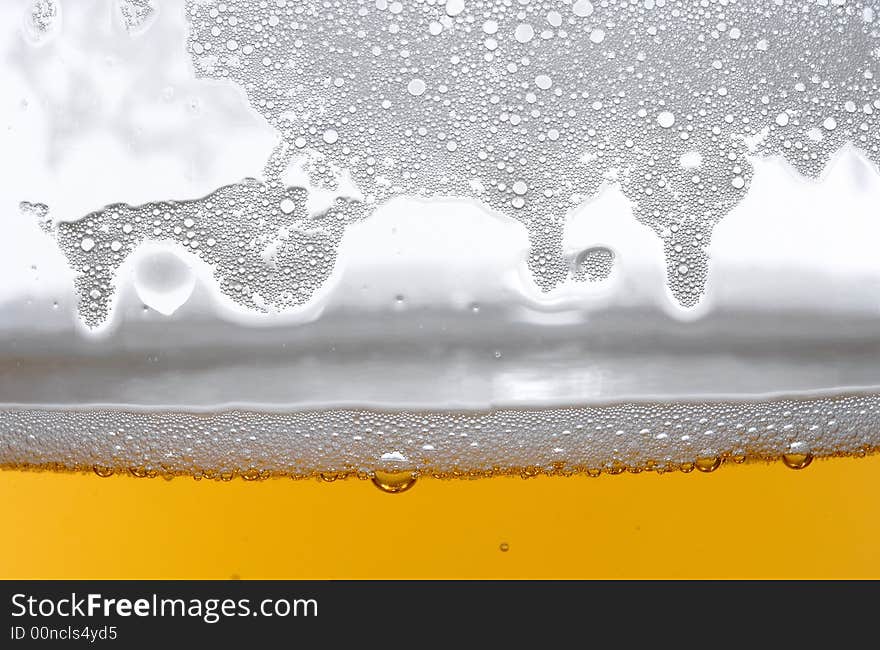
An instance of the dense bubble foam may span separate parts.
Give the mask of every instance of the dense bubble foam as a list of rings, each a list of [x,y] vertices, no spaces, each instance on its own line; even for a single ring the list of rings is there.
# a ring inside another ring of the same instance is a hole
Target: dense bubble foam
[[[0,7],[0,46],[3,50],[0,150],[0,205],[16,245],[2,249],[0,344],[0,464],[88,466],[101,476],[126,467],[136,474],[217,472],[242,476],[387,471],[375,481],[390,492],[408,488],[414,472],[616,471],[661,468],[714,471],[728,458],[777,458],[796,469],[817,457],[878,447],[875,290],[880,290],[873,211],[880,196],[877,60],[879,34],[873,4],[848,0],[759,2],[411,0],[321,3],[248,0],[17,0]]]
[[[576,267],[574,275],[575,279],[586,279],[590,281],[598,281],[606,279],[611,274],[614,257],[613,251],[604,247],[595,247],[582,252],[576,259]]]
[[[452,11],[435,2],[409,2],[392,11],[385,3],[314,5],[231,2],[216,6],[191,5],[189,46],[199,73],[243,83],[254,106],[292,142],[300,138],[316,154],[318,171],[329,160],[350,171],[365,195],[376,202],[396,193],[471,195],[527,225],[531,242],[529,265],[540,287],[548,291],[569,276],[561,254],[563,219],[569,208],[610,180],[620,181],[639,218],[664,240],[670,288],[682,306],[696,305],[705,289],[707,250],[714,226],[741,199],[751,177],[750,155],[784,154],[803,174],[816,176],[841,143],[852,140],[872,157],[877,152],[877,84],[872,73],[876,43],[873,13],[858,3],[750,2],[722,3],[546,2],[508,3],[475,0]],[[696,150],[701,162],[694,172],[675,164],[684,153]],[[243,47],[230,54],[222,44],[231,37]],[[318,136],[330,129],[337,134],[332,142]]]
[[[343,169],[362,192],[362,201],[341,206],[321,220],[304,222],[333,250],[345,225],[370,215],[376,205],[396,195],[471,196],[527,226],[531,248],[527,262],[537,284],[547,292],[571,276],[562,248],[565,215],[608,182],[618,182],[635,207],[636,216],[663,240],[669,286],[680,305],[696,306],[706,289],[708,251],[714,227],[743,198],[753,174],[750,156],[782,154],[803,174],[816,177],[842,143],[853,142],[874,160],[878,149],[875,112],[880,109],[873,69],[876,34],[872,9],[859,3],[747,2],[727,3],[605,2],[600,5],[552,2],[508,3],[476,0],[454,8],[433,2],[309,4],[243,1],[188,3],[188,48],[197,75],[235,81],[283,139],[265,169],[269,196],[282,191],[280,177],[296,151],[306,154],[307,173],[316,186],[334,188]],[[290,277],[294,299],[271,286],[251,296],[256,281],[243,283],[235,298],[249,308],[296,305],[330,274],[294,265],[279,269]],[[144,30],[157,11],[151,1],[118,2],[127,29]],[[193,204],[203,231],[238,238],[237,247],[253,239],[207,222],[228,206],[214,201]],[[106,278],[81,283],[85,320],[94,325],[107,316],[107,305],[87,300],[92,287],[106,295]],[[103,210],[68,226],[77,235],[112,225],[115,214]],[[43,0],[28,13],[44,32],[60,13],[58,3]],[[224,274],[237,273],[237,256],[223,259],[202,250],[198,253],[220,263]],[[110,270],[116,263],[101,254],[92,261]],[[336,257],[329,249],[320,266],[332,266]],[[270,225],[261,229],[262,238],[278,237]],[[166,236],[159,224],[147,233],[154,238]],[[255,203],[244,189],[237,198]],[[271,221],[272,210],[255,210]]]
[[[805,467],[814,456],[872,452],[880,446],[876,425],[880,410],[877,396],[842,397],[733,403],[623,404],[591,408],[520,410],[464,413],[337,410],[286,413],[234,410],[219,412],[166,412],[94,409],[21,409],[0,411],[0,435],[7,445],[2,461],[8,464],[41,466],[55,463],[72,468],[106,467],[135,468],[141,472],[181,474],[265,472],[274,475],[311,476],[382,472],[386,483],[421,472],[431,474],[530,472],[534,473],[615,472],[625,469],[674,470],[689,462],[703,472],[716,470],[724,459],[781,460],[791,467]]]
[[[155,0],[117,0],[117,6],[121,20],[127,31],[132,34],[139,34],[148,30],[158,15],[159,7]]]
[[[22,20],[22,29],[30,44],[41,45],[49,41],[62,27],[62,9],[59,0],[32,0],[24,13]]]
[[[86,324],[95,327],[106,321],[112,306],[118,269],[143,242],[172,242],[215,268],[220,290],[237,302],[253,309],[282,309],[307,302],[332,272],[339,242],[346,224],[363,215],[361,204],[340,200],[321,214],[316,223],[306,213],[305,190],[297,187],[276,187],[254,180],[247,180],[239,184],[224,187],[202,199],[185,202],[161,202],[135,206],[120,204],[109,206],[76,222],[61,222],[49,227],[72,267],[78,271],[76,282],[80,293],[79,314]]]

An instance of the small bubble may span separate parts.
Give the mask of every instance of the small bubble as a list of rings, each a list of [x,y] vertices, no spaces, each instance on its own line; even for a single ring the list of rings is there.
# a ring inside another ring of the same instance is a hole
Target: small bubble
[[[585,17],[589,16],[593,13],[594,9],[592,4],[589,0],[577,0],[574,4],[572,8],[575,15],[579,17]]]
[[[713,472],[719,468],[723,462],[721,457],[705,457],[701,458],[698,458],[693,465],[700,471],[705,473],[709,473]]]
[[[379,470],[375,470],[371,479],[375,486],[384,492],[395,494],[404,492],[412,488],[418,479],[413,471],[389,472]]]
[[[702,163],[702,155],[697,151],[691,151],[682,155],[679,160],[679,164],[686,169],[693,169],[699,167]]]
[[[524,44],[530,42],[534,36],[534,30],[532,26],[526,23],[522,23],[515,28],[514,35],[515,39],[519,42]]]
[[[419,96],[423,94],[426,89],[426,85],[424,81],[417,78],[410,81],[407,86],[407,90],[411,95],[415,96]]]
[[[114,473],[114,468],[100,465],[95,464],[97,465],[93,465],[93,472],[98,476],[104,478],[111,477]]]
[[[175,252],[156,248],[142,255],[135,266],[134,279],[134,287],[138,296],[144,304],[167,316],[172,314],[189,299],[195,286],[195,275],[189,264]]]
[[[660,126],[664,128],[669,128],[673,126],[675,122],[675,116],[669,111],[663,111],[657,115],[657,121]]]
[[[458,15],[463,12],[465,8],[465,4],[464,0],[447,0],[445,10],[448,16],[453,17]]]
[[[789,469],[799,470],[807,467],[813,462],[813,456],[808,453],[787,453],[782,455],[782,461]]]

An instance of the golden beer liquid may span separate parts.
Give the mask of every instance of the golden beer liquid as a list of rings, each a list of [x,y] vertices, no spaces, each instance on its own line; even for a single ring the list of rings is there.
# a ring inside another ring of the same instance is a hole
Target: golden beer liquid
[[[0,578],[313,578],[880,578],[880,454],[861,458],[818,458],[802,471],[790,471],[785,465],[801,465],[804,459],[769,462],[724,462],[712,472],[687,470],[715,465],[701,459],[683,471],[561,476],[502,476],[472,480],[441,480],[423,475],[404,493],[392,494],[376,488],[368,475],[335,480],[237,477],[195,481],[190,478],[135,480],[144,471],[116,472],[105,479],[106,467],[84,472],[0,470],[0,499],[4,505],[4,533],[0,538]],[[404,537],[392,533],[405,525]]]

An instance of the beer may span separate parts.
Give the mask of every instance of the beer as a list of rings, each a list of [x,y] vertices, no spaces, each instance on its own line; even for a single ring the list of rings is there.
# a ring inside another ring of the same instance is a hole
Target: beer
[[[0,6],[2,107],[0,208],[4,216],[0,264],[0,466],[86,473],[90,477],[7,476],[10,483],[145,494],[142,490],[176,490],[188,504],[288,490],[342,494],[374,484],[376,496],[441,490],[432,479],[493,478],[498,487],[448,486],[450,493],[589,491],[588,481],[643,498],[649,479],[626,474],[673,474],[670,485],[750,485],[749,490],[811,474],[828,458],[868,456],[880,448],[877,225],[875,208],[880,198],[876,17],[868,3],[721,3],[447,0],[315,3],[276,1],[22,0]],[[485,543],[504,562],[522,549],[512,531]],[[196,478],[188,487],[145,488],[131,478]],[[309,479],[309,488],[291,485],[275,478]],[[855,465],[838,459],[826,477]],[[695,527],[717,514],[707,505]]]

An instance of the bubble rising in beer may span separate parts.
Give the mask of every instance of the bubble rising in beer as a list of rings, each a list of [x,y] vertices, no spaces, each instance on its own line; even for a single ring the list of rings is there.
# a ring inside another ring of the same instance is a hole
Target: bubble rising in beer
[[[391,494],[398,494],[407,491],[413,487],[417,481],[417,477],[414,472],[410,471],[391,472],[382,470],[375,470],[371,479],[374,485],[382,491]]]

